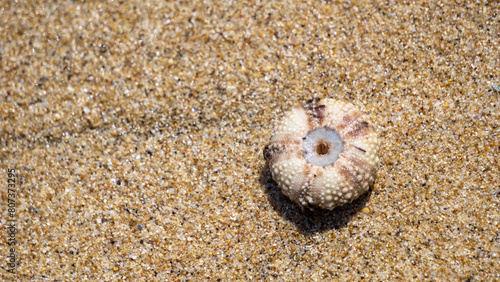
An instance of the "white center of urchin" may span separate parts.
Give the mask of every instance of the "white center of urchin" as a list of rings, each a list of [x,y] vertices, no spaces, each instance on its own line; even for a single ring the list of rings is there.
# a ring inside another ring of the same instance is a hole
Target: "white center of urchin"
[[[303,158],[310,164],[323,167],[333,165],[343,151],[344,149],[344,142],[336,131],[330,128],[321,127],[309,132],[303,139],[303,151],[304,149]]]

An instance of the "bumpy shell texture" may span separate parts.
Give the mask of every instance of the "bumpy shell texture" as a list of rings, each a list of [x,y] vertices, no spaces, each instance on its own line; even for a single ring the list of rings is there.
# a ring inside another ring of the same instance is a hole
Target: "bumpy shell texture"
[[[376,132],[366,116],[351,104],[333,99],[310,99],[303,105],[294,108],[286,114],[283,119],[276,128],[268,146],[264,147],[264,156],[269,165],[272,176],[286,196],[303,207],[313,209],[317,207],[330,210],[338,206],[352,201],[368,190],[374,181],[379,159],[378,154],[379,145]]]

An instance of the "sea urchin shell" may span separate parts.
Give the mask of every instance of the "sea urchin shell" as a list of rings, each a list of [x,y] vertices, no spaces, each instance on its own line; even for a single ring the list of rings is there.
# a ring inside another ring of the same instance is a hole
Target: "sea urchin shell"
[[[264,150],[264,156],[269,165],[272,176],[285,195],[300,205],[311,209],[318,207],[325,209],[332,209],[340,205],[350,202],[368,190],[374,181],[378,160],[378,142],[376,132],[364,114],[356,109],[352,104],[331,99],[311,99],[301,106],[296,107],[287,113],[276,128],[268,146]]]

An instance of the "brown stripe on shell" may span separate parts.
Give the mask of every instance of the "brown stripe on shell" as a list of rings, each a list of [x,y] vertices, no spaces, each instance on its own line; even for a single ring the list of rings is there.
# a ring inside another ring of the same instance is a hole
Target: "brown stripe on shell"
[[[316,104],[320,101],[317,97],[313,99],[307,100],[303,105],[303,107],[306,112],[308,116],[308,123],[310,127],[311,128],[315,128],[317,124],[321,124],[323,121],[325,117],[325,110],[326,106],[324,104],[320,105]]]
[[[307,180],[309,178],[305,177],[304,181],[300,184],[301,189],[291,189],[287,191],[286,195],[291,199],[296,202],[300,203],[303,198],[305,201],[305,196],[307,196],[310,184]],[[303,168],[301,171],[303,175],[308,175],[310,172],[311,167],[307,164],[303,164]]]
[[[279,144],[288,145],[301,145],[302,143],[303,142],[299,139],[290,135],[286,135],[288,136],[283,137],[283,139],[279,141]]]
[[[304,186],[303,192],[301,196],[303,195],[307,196],[310,188],[310,181],[306,180],[305,181],[302,185],[303,186]],[[310,179],[309,175],[311,174],[311,167],[309,164],[305,164],[304,166],[303,175],[304,175],[308,176],[304,179]]]
[[[346,154],[344,154],[345,159],[352,167],[356,167],[361,169],[361,173],[365,174],[367,170],[370,166],[369,162],[367,162],[364,158],[360,157],[359,158],[356,154],[350,153]]]
[[[339,166],[339,173],[344,180],[346,181],[348,186],[353,187],[359,187],[359,181],[358,181],[356,176],[347,166],[342,164],[342,165]]]
[[[369,131],[370,127],[369,123],[367,121],[361,120],[363,121],[359,121],[356,123],[346,132],[346,136],[353,138],[355,138],[359,136],[367,135],[368,131]]]
[[[275,161],[281,161],[287,158],[291,158],[293,154],[286,153],[287,150],[292,153],[298,151],[301,153],[302,150],[297,150],[297,148],[303,149],[301,148],[302,141],[297,139],[290,136],[286,136],[278,142],[270,144],[264,147],[263,154],[266,161],[270,161],[272,159]]]
[[[342,131],[347,128],[352,124],[359,120],[359,119],[361,116],[361,114],[359,112],[355,111],[352,112],[347,114],[343,116],[342,121],[337,127],[338,131]]]
[[[362,187],[362,184],[365,179],[365,174],[369,172],[370,176],[373,172],[370,168],[371,168],[370,163],[363,158],[351,152],[344,154],[343,162],[339,164],[339,172],[342,177],[346,180],[349,186],[354,187]],[[362,180],[358,180],[357,175],[361,174],[363,178]],[[359,169],[359,171],[353,170],[353,166]]]
[[[307,208],[314,210],[314,207],[319,207],[321,200],[319,196],[322,192],[317,190],[319,187],[314,183],[319,179],[323,177],[324,173],[324,169],[320,167],[313,166],[308,164],[305,168],[305,174],[309,180],[305,183],[305,187],[304,192],[302,195],[304,199],[307,204]],[[307,200],[308,196],[312,201],[310,202]],[[323,188],[321,186],[320,190]]]
[[[303,173],[303,175],[309,176],[311,172],[311,165],[306,163],[305,165],[304,163],[304,167],[302,171]],[[308,183],[303,183],[306,184],[310,184]],[[308,179],[308,177],[305,178]]]
[[[324,117],[325,105],[316,105],[312,107],[308,109],[307,108],[307,113],[312,117],[318,119],[318,122],[321,122]]]

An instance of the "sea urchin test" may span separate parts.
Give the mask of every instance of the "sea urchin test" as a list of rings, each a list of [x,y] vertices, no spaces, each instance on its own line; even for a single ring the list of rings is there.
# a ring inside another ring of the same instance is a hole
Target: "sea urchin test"
[[[378,163],[378,144],[377,135],[373,127],[364,114],[355,108],[352,104],[332,99],[311,99],[301,106],[296,107],[286,113],[284,117],[275,129],[269,144],[264,150],[264,156],[269,165],[272,176],[286,196],[302,206],[311,209],[317,207],[325,209],[332,209],[338,206],[352,201],[368,190],[374,181]]]

